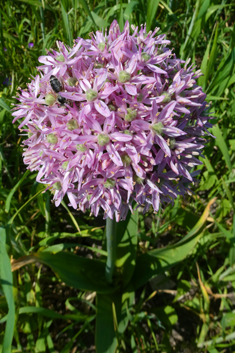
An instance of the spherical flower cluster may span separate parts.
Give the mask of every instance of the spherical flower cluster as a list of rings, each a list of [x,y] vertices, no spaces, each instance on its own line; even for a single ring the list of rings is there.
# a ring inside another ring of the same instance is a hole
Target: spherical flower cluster
[[[202,74],[187,63],[177,58],[167,46],[170,42],[161,35],[156,36],[157,31],[146,33],[146,26],[130,28],[127,21],[122,34],[115,20],[110,27],[109,34],[98,31],[91,34],[91,39],[77,38],[72,49],[57,41],[58,51],[52,50],[45,56],[39,57],[39,62],[44,65],[38,67],[39,73],[30,83],[27,90],[22,90],[18,97],[20,103],[15,107],[14,120],[24,118],[18,127],[27,132],[28,137],[24,142],[24,162],[31,171],[38,170],[37,181],[46,184],[53,192],[56,207],[67,193],[71,206],[82,211],[89,209],[96,217],[101,207],[104,211],[104,218],[116,216],[117,221],[125,218],[134,201],[138,205],[144,206],[145,213],[152,204],[154,211],[158,211],[160,203],[168,202],[185,193],[196,172],[192,172],[192,168],[201,163],[197,158],[201,154],[208,128],[212,126],[206,113],[205,95],[195,81]]]

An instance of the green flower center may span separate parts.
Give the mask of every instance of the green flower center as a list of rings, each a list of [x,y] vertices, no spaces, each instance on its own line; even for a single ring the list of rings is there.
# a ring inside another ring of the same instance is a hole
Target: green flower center
[[[83,152],[84,152],[88,149],[83,145],[85,144],[77,144],[76,147],[77,150]]]
[[[144,62],[148,61],[151,57],[150,55],[144,52],[141,54],[141,57]]]
[[[58,142],[58,138],[55,134],[51,133],[52,134],[48,134],[46,138],[48,143],[52,144],[56,144]]]
[[[108,106],[110,111],[116,111],[116,109],[114,105],[110,104]]]
[[[56,99],[54,95],[52,94],[47,94],[45,98],[45,103],[46,105],[51,106],[56,102]]]
[[[176,140],[172,138],[171,140],[170,138],[169,145],[170,149],[174,149],[176,144]]]
[[[66,125],[68,130],[73,131],[71,130],[78,129],[79,126],[77,120],[73,119],[69,120],[71,121],[68,121]]]
[[[57,61],[64,62],[65,60],[64,56],[61,54],[57,56],[56,59]]]
[[[141,92],[137,97],[137,101],[139,102],[143,102],[142,101],[144,97],[144,96]]]
[[[171,101],[171,97],[169,93],[165,91],[163,91],[161,95],[162,96],[164,96],[164,98],[162,102],[165,103],[167,103]]]
[[[105,183],[104,184],[105,187],[109,189],[112,188],[114,188],[116,184],[116,181],[113,179],[107,179]]]
[[[127,72],[123,70],[124,71],[120,71],[119,76],[119,82],[124,83],[130,80],[131,76],[130,73]]]
[[[162,133],[162,132],[164,125],[160,122],[157,123],[153,125],[152,124],[152,129],[156,134],[161,135]]]
[[[74,77],[70,77],[67,81],[68,85],[72,87],[75,86],[76,82],[77,84],[77,79]]]
[[[86,93],[86,97],[87,101],[92,101],[96,99],[98,95],[98,94],[95,90],[91,89],[88,89]]]
[[[57,182],[53,184],[53,188],[56,190],[61,190],[62,188],[61,183],[59,182]]]
[[[145,179],[143,179],[135,174],[133,178],[136,183],[138,184],[142,184],[144,180]]]
[[[130,155],[125,154],[121,156],[122,161],[124,166],[130,166],[130,165],[132,161],[131,157],[128,156]]]
[[[105,43],[104,42],[100,42],[98,45],[98,48],[102,51],[104,51],[105,47]]]
[[[135,110],[130,109],[132,108],[127,108],[127,114],[126,114],[124,119],[126,119],[124,120],[130,122],[135,118],[136,118],[137,115],[137,111]]]
[[[106,134],[99,134],[98,139],[98,145],[103,146],[105,146],[108,142],[109,144],[110,139],[108,135]]]
[[[68,161],[64,161],[66,162],[63,162],[62,167],[65,171],[66,170],[69,162]]]

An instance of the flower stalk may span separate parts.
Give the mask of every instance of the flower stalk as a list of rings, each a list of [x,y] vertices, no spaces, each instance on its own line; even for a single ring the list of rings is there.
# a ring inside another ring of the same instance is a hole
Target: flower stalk
[[[107,252],[107,259],[105,271],[105,274],[107,282],[111,284],[113,281],[113,276],[115,267],[116,257],[117,240],[116,237],[116,220],[108,217],[106,220],[106,232]]]

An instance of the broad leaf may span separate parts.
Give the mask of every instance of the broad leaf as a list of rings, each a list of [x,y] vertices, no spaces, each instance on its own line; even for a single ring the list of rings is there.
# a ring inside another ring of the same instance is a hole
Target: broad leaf
[[[96,345],[96,353],[114,353],[116,350],[118,341],[117,339],[118,335],[123,333],[127,327],[128,321],[128,312],[127,308],[129,308],[133,305],[134,301],[134,293],[131,289],[123,293],[119,292],[116,292],[109,295],[98,294],[96,304],[97,308],[96,329],[95,341]]]
[[[60,279],[68,285],[75,288],[82,290],[91,291],[95,291],[99,293],[109,293],[114,292],[117,288],[109,286],[105,278],[105,263],[99,260],[90,259],[78,256],[72,253],[65,252],[61,252],[54,254],[50,252],[49,253],[47,248],[46,251],[42,251],[29,256],[24,257],[13,262],[13,270],[20,268],[20,267],[33,262],[38,261],[47,265],[52,268],[52,269]]]
[[[6,230],[1,227],[0,230],[0,279],[2,288],[7,301],[8,309],[7,321],[6,325],[4,338],[2,352],[7,353],[11,353],[11,346],[13,337],[15,320],[15,307],[13,295],[13,276],[12,276],[10,260],[7,253],[6,248]]]
[[[160,273],[162,273],[169,269],[169,268],[183,260],[191,251],[201,237],[203,232],[196,236],[202,226],[205,222],[209,214],[209,206],[213,203],[215,199],[212,199],[209,203],[200,219],[190,232],[181,240],[177,243],[172,246],[158,249],[150,251],[149,252],[139,256],[136,260],[136,265],[134,273],[131,282],[134,288],[136,289],[148,282],[150,279]]]
[[[132,276],[135,266],[137,246],[137,242],[138,238],[137,236],[138,228],[138,211],[136,210],[133,214],[129,213],[125,221],[119,222],[117,224],[116,234],[117,236],[117,244],[116,262],[115,264],[117,269],[117,273],[119,278],[121,277],[122,286],[125,287],[129,282]]]

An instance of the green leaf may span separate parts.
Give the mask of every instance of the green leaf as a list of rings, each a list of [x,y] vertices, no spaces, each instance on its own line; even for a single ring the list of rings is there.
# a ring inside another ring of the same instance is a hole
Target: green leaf
[[[124,332],[127,326],[128,322],[128,309],[133,305],[134,301],[134,293],[131,289],[123,293],[119,292],[113,293],[109,295],[98,294],[96,304],[97,309],[95,341],[96,345],[96,353],[113,353],[116,351],[117,343],[117,337]]]
[[[138,228],[138,211],[136,210],[133,214],[129,213],[125,221],[119,222],[117,224],[116,235],[117,233],[117,244],[116,261],[115,266],[117,270],[117,274],[119,274],[119,279],[121,276],[121,281],[124,288],[128,284],[131,278],[134,271],[136,258],[137,244],[138,236],[137,238]]]
[[[136,1],[132,1],[130,2],[129,2],[124,12],[124,19],[130,22],[130,18],[134,10],[134,9],[138,4],[138,2]]]
[[[66,32],[66,39],[67,43],[71,48],[72,44],[72,35],[71,28],[68,17],[68,13],[67,6],[65,7],[64,1],[61,1],[61,10],[63,23],[65,34]]]
[[[7,197],[5,204],[5,211],[8,212],[9,212],[10,208],[11,200],[13,195],[18,188],[23,182],[28,175],[30,174],[30,170],[27,170],[23,175],[16,185],[13,187]]]
[[[166,305],[168,306],[154,308],[153,307],[152,312],[156,314],[157,317],[165,327],[169,327],[169,328],[173,325],[177,323],[178,319],[177,313],[173,307]]]
[[[12,112],[11,111],[10,107],[6,104],[2,98],[0,98],[0,105],[4,110],[5,108],[8,112]]]
[[[13,276],[12,276],[10,260],[7,253],[6,248],[6,229],[0,226],[0,279],[2,287],[8,306],[8,312],[7,321],[6,325],[2,351],[5,353],[11,353],[11,346],[13,337],[15,321],[15,307],[13,293]]]
[[[152,28],[154,20],[155,19],[157,10],[160,0],[148,0],[147,3],[147,16],[146,20],[147,24],[147,32],[149,32]]]
[[[80,3],[84,9],[87,14],[88,15],[95,26],[96,28],[97,26],[97,25],[89,8],[86,0],[79,0]]]
[[[213,198],[208,204],[203,214],[200,219],[190,232],[182,239],[177,243],[169,247],[152,250],[147,253],[140,255],[136,260],[136,265],[131,281],[135,290],[147,282],[153,277],[160,273],[162,273],[169,269],[169,268],[183,260],[191,251],[199,240],[203,233],[198,234],[200,235],[195,236],[199,231],[205,222],[209,214],[210,205],[214,202]]]
[[[232,168],[231,162],[227,146],[224,139],[222,135],[222,133],[218,125],[217,123],[212,129],[213,136],[214,134],[216,138],[215,143],[218,146],[222,153],[225,160],[227,166],[230,172],[231,172]]]
[[[52,310],[46,309],[42,307],[27,306],[25,307],[21,307],[19,310],[19,314],[35,314],[44,316],[50,318],[56,319],[73,320],[80,321],[84,321],[90,316],[81,313],[71,314],[59,314]]]
[[[57,274],[60,279],[68,285],[75,288],[82,290],[91,291],[95,291],[101,293],[110,293],[116,290],[117,288],[109,286],[105,278],[105,263],[99,260],[90,259],[81,257],[76,255],[72,253],[62,252],[54,254],[44,251],[33,254],[35,261],[39,261],[51,267],[53,271]]]

